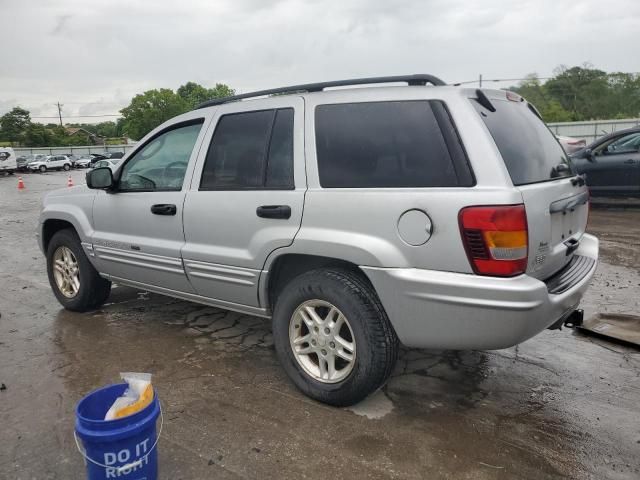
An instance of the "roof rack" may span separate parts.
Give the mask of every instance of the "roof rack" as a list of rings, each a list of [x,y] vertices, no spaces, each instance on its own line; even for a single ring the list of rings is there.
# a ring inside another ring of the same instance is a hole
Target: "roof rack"
[[[324,90],[326,88],[359,85],[373,84],[396,83],[405,82],[410,86],[423,86],[429,83],[435,86],[443,86],[447,84],[437,77],[427,74],[416,74],[410,75],[362,78],[296,85],[253,92],[209,100],[197,106],[196,109],[199,109],[245,99],[271,95],[304,92],[316,92]]]

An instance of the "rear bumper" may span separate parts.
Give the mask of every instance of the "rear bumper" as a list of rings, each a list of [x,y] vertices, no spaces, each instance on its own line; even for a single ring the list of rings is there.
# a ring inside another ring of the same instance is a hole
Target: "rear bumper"
[[[547,283],[526,275],[510,278],[486,277],[475,275],[415,269],[390,269],[370,267],[361,267],[374,286],[381,300],[401,342],[408,347],[458,349],[497,349],[510,347],[525,341],[556,322],[576,308],[585,292],[597,266],[598,250],[598,239],[585,233],[575,254],[593,259],[593,263],[568,289],[558,294],[549,293]]]

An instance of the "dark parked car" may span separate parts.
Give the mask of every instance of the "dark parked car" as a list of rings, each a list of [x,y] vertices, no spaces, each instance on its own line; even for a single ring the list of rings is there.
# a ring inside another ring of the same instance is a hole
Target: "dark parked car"
[[[587,174],[587,183],[593,195],[640,195],[640,127],[633,128],[619,131],[603,136],[588,146],[570,155],[572,162],[579,173]]]
[[[25,155],[21,155],[16,158],[17,171],[21,172],[25,172],[29,169],[27,169],[28,157]]]

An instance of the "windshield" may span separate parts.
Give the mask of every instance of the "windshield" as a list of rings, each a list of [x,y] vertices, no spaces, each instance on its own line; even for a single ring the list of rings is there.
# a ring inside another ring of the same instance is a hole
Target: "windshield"
[[[573,175],[570,164],[565,152],[552,133],[526,102],[491,98],[491,102],[495,108],[494,112],[489,110],[472,98],[472,103],[489,130],[504,161],[514,185],[522,185],[552,180]]]

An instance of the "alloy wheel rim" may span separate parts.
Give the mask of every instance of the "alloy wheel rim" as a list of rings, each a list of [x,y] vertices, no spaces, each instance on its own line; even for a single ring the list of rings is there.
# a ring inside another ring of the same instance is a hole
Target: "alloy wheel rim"
[[[66,298],[72,298],[76,296],[80,288],[79,266],[76,258],[72,251],[67,246],[60,246],[55,250],[53,257],[53,270],[54,278],[58,289]]]
[[[356,359],[356,344],[352,329],[347,319],[338,308],[326,301],[315,299],[304,302],[295,310],[290,320],[289,331],[290,345],[297,362],[309,376],[318,381],[325,383],[337,383],[347,378],[354,368]]]

